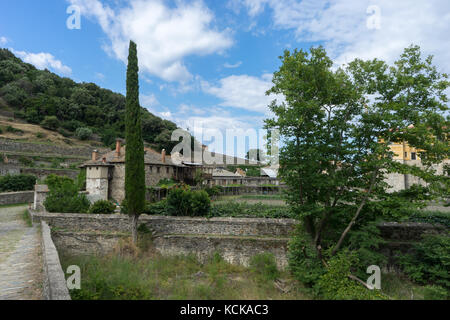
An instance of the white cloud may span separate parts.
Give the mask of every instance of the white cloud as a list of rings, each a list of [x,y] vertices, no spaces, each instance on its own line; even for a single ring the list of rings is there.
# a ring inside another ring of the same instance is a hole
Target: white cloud
[[[105,80],[105,75],[99,72],[97,72],[96,74],[95,72],[95,77],[101,81]]]
[[[1,37],[0,38],[0,45],[4,45],[8,43],[9,42],[7,38],[3,36]]]
[[[247,75],[233,75],[220,80],[216,87],[205,81],[202,82],[202,88],[205,92],[215,96],[223,100],[220,104],[220,106],[241,108],[251,111],[266,113],[268,110],[267,106],[275,99],[280,100],[281,97],[277,96],[266,96],[265,92],[272,87],[272,74],[265,74],[260,78]]]
[[[23,51],[16,51],[12,49],[13,53],[21,58],[24,62],[32,64],[39,69],[52,69],[65,75],[71,74],[72,70],[71,68],[65,65],[59,60],[56,59],[52,54],[48,53],[30,53]]]
[[[242,61],[240,61],[234,64],[225,63],[224,66],[226,68],[236,68],[242,65]]]
[[[289,0],[242,0],[241,4],[247,8],[249,16],[253,17],[261,13],[267,7],[271,8],[274,28],[293,30],[298,41],[324,42],[328,52],[337,64],[349,62],[357,57],[364,59],[381,58],[391,62],[398,58],[403,49],[413,43],[421,46],[422,50],[425,54],[433,54],[438,65],[450,71],[450,43],[447,38],[450,30],[450,2],[446,0],[414,1],[400,0],[355,1],[351,0],[327,1],[305,0],[301,1]],[[372,5],[378,6],[380,13],[380,29],[369,29],[366,22],[375,13],[367,9]]]
[[[110,44],[104,45],[104,49],[112,55],[126,63],[128,52],[128,46],[130,38],[137,43],[140,68],[144,71],[168,81],[187,82],[193,77],[183,62],[183,58],[192,55],[206,55],[216,53],[220,53],[231,46],[233,42],[228,30],[221,31],[214,29],[211,25],[215,18],[213,13],[199,0],[193,2],[180,0],[175,2],[177,6],[171,7],[163,0],[126,0],[127,6],[113,9],[98,0],[67,0],[72,4],[80,6],[82,15],[96,19],[110,40]]]
[[[159,102],[154,94],[147,95],[143,94],[140,94],[140,104],[144,107],[149,108],[160,105],[159,104]]]

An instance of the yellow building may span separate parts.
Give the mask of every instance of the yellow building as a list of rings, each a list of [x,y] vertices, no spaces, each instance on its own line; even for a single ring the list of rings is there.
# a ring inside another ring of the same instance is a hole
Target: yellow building
[[[407,142],[400,142],[398,143],[391,143],[389,146],[391,151],[394,152],[394,160],[410,165],[415,166],[422,167],[420,156],[421,150],[409,146]],[[390,191],[398,191],[402,190],[407,189],[413,185],[413,184],[426,185],[425,181],[415,176],[408,174],[390,173],[385,176],[385,181],[391,186]],[[447,158],[444,162],[433,166],[435,169],[437,174],[444,174],[444,165],[450,163]]]
[[[419,153],[421,151],[419,151],[414,148],[409,146],[407,142],[404,142],[400,143],[392,143],[388,146],[390,146],[390,150],[395,153],[394,158],[396,160],[403,160],[407,161],[412,160],[420,160]]]

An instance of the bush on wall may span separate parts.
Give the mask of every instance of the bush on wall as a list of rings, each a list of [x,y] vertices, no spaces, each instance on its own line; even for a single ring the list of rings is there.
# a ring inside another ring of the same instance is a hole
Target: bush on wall
[[[24,191],[33,190],[36,183],[36,177],[32,175],[21,174],[17,175],[12,175],[8,174],[0,178],[0,192],[7,192]]]
[[[95,214],[111,214],[115,212],[116,206],[115,204],[107,200],[101,200],[97,201],[90,207],[89,212]]]
[[[50,212],[69,213],[87,213],[90,207],[90,203],[85,194],[78,193],[78,186],[74,182],[74,181],[67,177],[60,177],[52,175],[47,178],[46,181],[49,187],[49,192],[44,204],[46,210]]]
[[[209,196],[206,192],[202,190],[198,191],[192,191],[189,186],[179,186],[170,190],[167,197],[167,210],[168,214],[175,216],[205,216],[209,214],[211,203]]]

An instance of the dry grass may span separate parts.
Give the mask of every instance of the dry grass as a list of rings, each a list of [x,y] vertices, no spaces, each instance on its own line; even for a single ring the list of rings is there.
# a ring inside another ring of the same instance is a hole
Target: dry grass
[[[226,262],[217,254],[210,257],[205,263],[201,263],[193,256],[163,256],[152,250],[148,243],[143,246],[148,249],[134,247],[131,243],[124,240],[112,255],[101,257],[70,257],[61,255],[63,266],[74,265],[80,266],[82,278],[81,290],[71,291],[72,299],[89,300],[131,300],[135,299],[140,300],[154,299],[161,300],[218,300],[222,299],[231,300],[255,300],[272,299],[276,300],[293,299],[310,299],[303,288],[285,272],[279,272],[279,279],[273,280],[265,277],[251,268],[232,265]]]
[[[72,138],[67,138],[57,132],[48,130],[41,127],[37,125],[15,121],[4,117],[0,117],[0,126],[2,130],[0,137],[9,139],[18,140],[29,142],[53,144],[66,147],[69,146],[89,146],[93,141],[82,141]],[[9,126],[21,130],[23,132],[7,132],[5,128]],[[37,136],[39,132],[43,136],[39,139]]]

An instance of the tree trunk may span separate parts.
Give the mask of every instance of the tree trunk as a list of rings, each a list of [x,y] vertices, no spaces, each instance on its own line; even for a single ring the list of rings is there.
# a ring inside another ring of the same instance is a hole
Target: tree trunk
[[[334,256],[337,252],[342,244],[343,241],[350,230],[355,223],[362,209],[366,203],[372,191],[375,184],[379,169],[377,168],[373,173],[370,183],[369,189],[366,194],[358,208],[354,216],[342,234],[339,240],[336,245],[332,251],[331,255]]]
[[[137,232],[137,226],[139,217],[140,216],[132,214],[134,215],[130,215],[130,225],[132,237],[132,241],[134,245],[137,245],[137,239],[138,241]]]

